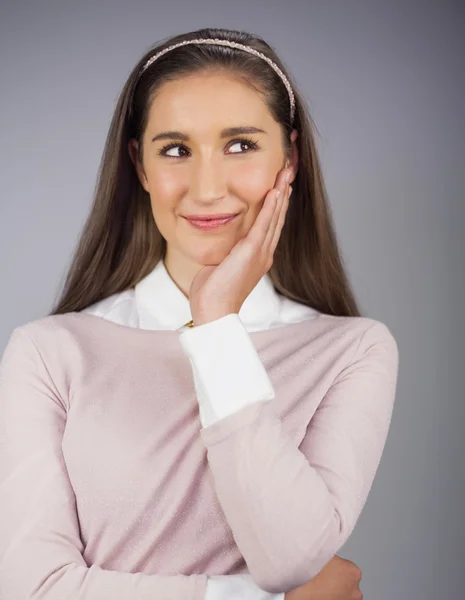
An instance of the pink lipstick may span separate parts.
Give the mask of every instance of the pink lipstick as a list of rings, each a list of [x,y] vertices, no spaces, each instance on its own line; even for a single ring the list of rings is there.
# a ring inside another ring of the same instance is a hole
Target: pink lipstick
[[[185,217],[189,224],[199,229],[204,230],[209,230],[218,228],[223,226],[233,221],[237,215],[233,214],[227,215],[217,215],[205,216],[197,215]]]

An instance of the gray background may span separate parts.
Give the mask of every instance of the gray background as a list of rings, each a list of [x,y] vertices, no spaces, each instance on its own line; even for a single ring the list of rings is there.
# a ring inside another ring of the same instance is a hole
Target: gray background
[[[259,33],[277,49],[307,98],[320,135],[318,141],[344,259],[364,314],[387,323],[399,343],[400,361],[398,391],[389,438],[372,491],[355,531],[339,554],[356,562],[363,571],[362,590],[368,600],[464,598],[464,486],[465,368],[464,265],[465,113],[465,12],[462,2],[271,1],[197,2],[188,1],[40,2],[14,0],[1,4],[0,25],[1,138],[0,155],[0,270],[1,280],[0,350],[14,327],[49,312],[90,205],[98,165],[116,98],[132,67],[152,43],[166,36],[206,26],[246,29]]]

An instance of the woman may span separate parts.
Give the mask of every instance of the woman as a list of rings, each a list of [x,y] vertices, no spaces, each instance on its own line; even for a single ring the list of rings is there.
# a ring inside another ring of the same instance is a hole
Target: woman
[[[385,324],[360,315],[342,266],[307,111],[302,99],[271,47],[255,35],[220,29],[205,29],[174,37],[148,52],[134,68],[119,98],[106,143],[93,207],[84,230],[61,298],[50,315],[14,330],[2,358],[0,385],[0,589],[4,598],[140,600],[144,599],[285,598],[292,600],[360,597],[360,570],[335,555],[351,534],[364,505],[382,455],[394,403],[398,364],[397,343]]]

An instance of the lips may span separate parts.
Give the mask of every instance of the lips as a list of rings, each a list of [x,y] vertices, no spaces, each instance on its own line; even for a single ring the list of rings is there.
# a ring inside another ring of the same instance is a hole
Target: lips
[[[199,219],[198,218],[186,217],[186,221],[193,226],[199,229],[204,230],[215,229],[226,225],[234,220],[237,214],[230,214],[223,218],[219,218],[215,215],[214,219],[210,214],[209,219],[204,217]]]
[[[185,217],[186,219],[194,221],[208,221],[213,220],[213,221],[231,218],[237,214],[235,213],[230,213],[226,214],[206,215],[189,215]]]

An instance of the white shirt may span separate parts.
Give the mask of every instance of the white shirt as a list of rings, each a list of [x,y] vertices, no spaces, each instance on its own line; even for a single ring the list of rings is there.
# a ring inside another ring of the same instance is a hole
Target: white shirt
[[[268,274],[264,275],[246,299],[238,314],[233,313],[211,322],[192,328],[184,327],[192,318],[189,301],[172,279],[162,259],[151,272],[133,288],[113,295],[88,307],[83,311],[126,326],[152,330],[166,329],[179,331],[182,349],[189,358],[192,368],[201,424],[205,427],[239,410],[250,403],[274,399],[272,384],[248,333],[278,327],[312,318],[320,314],[317,310],[289,299],[276,291]],[[258,587],[249,575],[208,576],[205,600],[284,600],[284,593],[274,594],[266,592]]]

